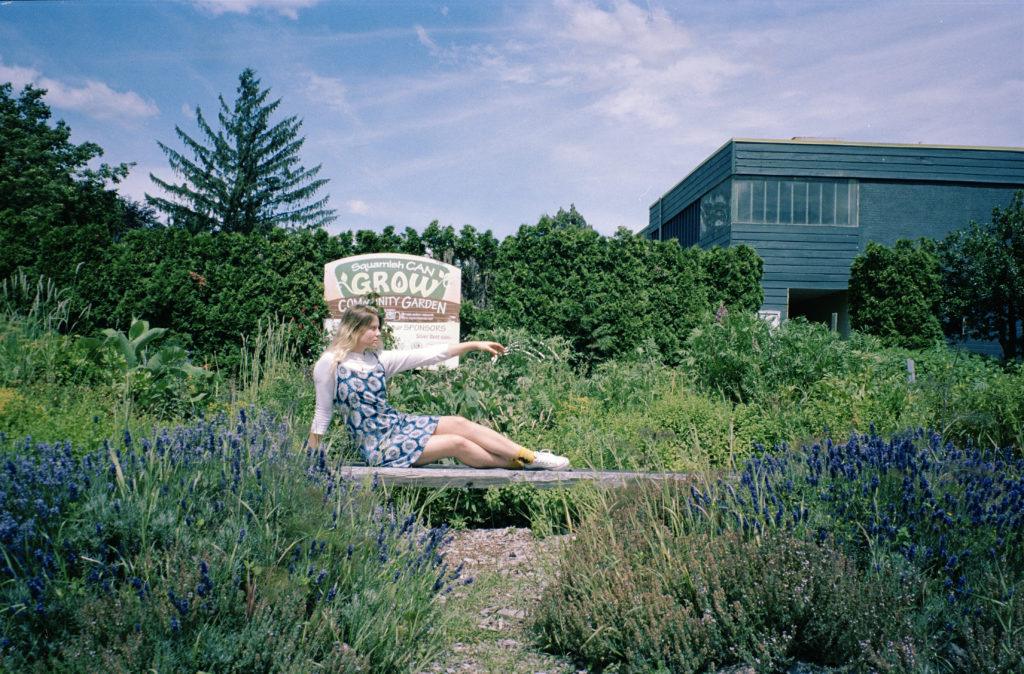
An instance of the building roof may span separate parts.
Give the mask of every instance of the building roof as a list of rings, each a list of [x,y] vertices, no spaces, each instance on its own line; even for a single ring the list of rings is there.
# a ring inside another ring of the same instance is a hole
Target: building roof
[[[711,164],[717,162],[721,173],[721,153],[729,153],[728,174],[783,175],[796,175],[812,177],[829,177],[932,180],[958,182],[981,182],[1001,184],[1024,184],[1024,148],[946,145],[851,142],[833,139],[797,138],[786,140],[731,138],[657,200],[652,207]]]

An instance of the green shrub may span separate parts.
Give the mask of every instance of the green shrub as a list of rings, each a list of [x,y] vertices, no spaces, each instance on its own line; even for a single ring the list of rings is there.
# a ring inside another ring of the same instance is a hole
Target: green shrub
[[[894,361],[871,354],[861,354],[855,365],[844,372],[829,373],[809,386],[803,412],[806,416],[840,437],[850,433],[863,433],[873,424],[880,424],[879,432],[890,433],[910,427],[919,427],[927,421],[912,404],[912,390],[907,386],[907,374],[897,368]]]
[[[965,351],[939,347],[916,352],[898,351],[893,355],[897,360],[914,359],[917,383],[912,387],[911,407],[923,420],[919,425],[940,429],[948,437],[962,444],[970,441],[990,447],[1024,447],[1024,427],[1020,421],[1024,416],[1024,369],[1018,364],[1002,364],[996,360]]]
[[[304,438],[308,432],[315,404],[315,395],[311,373],[312,359],[303,355],[303,333],[293,323],[275,319],[258,322],[258,328],[253,335],[243,338],[238,373],[233,382],[236,387],[232,395],[241,403],[260,407],[269,410],[291,425],[298,436]],[[335,432],[333,436],[344,436]]]
[[[938,318],[940,301],[942,296],[942,266],[933,240],[922,238],[916,243],[901,238],[891,248],[873,241],[868,243],[863,253],[857,256],[850,267],[849,296],[850,323],[854,329],[876,335],[888,344],[913,348],[927,348],[942,340],[942,330]]]
[[[605,362],[594,367],[587,376],[578,378],[579,382],[575,387],[579,394],[594,401],[602,413],[629,410],[645,410],[658,399],[689,387],[691,378],[676,368],[668,368],[657,356],[657,350],[648,348],[633,358]]]
[[[616,498],[606,497],[587,513],[557,579],[546,594],[535,622],[544,644],[599,667],[615,664],[626,670],[701,671],[739,662],[761,671],[778,671],[792,659],[873,671],[1015,671],[1020,666],[1022,565],[1024,550],[1021,534],[1024,463],[1009,450],[985,451],[945,443],[940,435],[921,432],[884,438],[872,433],[791,450],[784,447],[749,460],[738,475],[694,476],[690,482],[629,491]]]
[[[963,621],[963,640],[970,648],[954,650],[952,655],[953,663],[963,671],[1001,673],[1024,671],[1024,583],[1018,582],[1008,585],[1006,575],[992,571],[983,580],[982,587],[987,589],[983,599],[991,604],[992,612]]]
[[[700,672],[741,663],[761,672],[780,671],[796,658],[824,665],[852,665],[884,671],[903,671],[916,663],[919,647],[910,622],[911,596],[909,582],[901,581],[888,568],[877,574],[866,574],[838,551],[777,532],[752,540],[735,533],[713,536],[698,532],[684,532],[662,521],[661,497],[656,489],[626,493],[608,513],[599,513],[578,530],[555,580],[543,596],[533,623],[545,648],[572,655],[599,669],[614,664],[622,671]]]
[[[798,400],[806,397],[811,386],[830,375],[839,376],[858,369],[858,360],[864,353],[882,350],[877,339],[855,333],[848,341],[819,323],[813,323],[799,317],[785,321],[775,329],[755,314],[736,311],[722,314],[714,318],[709,317],[689,335],[681,352],[682,368],[693,375],[700,391],[721,391],[734,400],[760,404],[782,397]]]
[[[1021,573],[1024,548],[1020,531],[1024,465],[1009,449],[982,451],[969,446],[961,449],[937,435],[921,431],[884,438],[875,434],[854,436],[842,444],[830,440],[797,450],[781,449],[748,462],[738,478],[726,478],[705,486],[678,508],[690,513],[704,529],[716,532],[743,531],[747,536],[778,529],[835,546],[867,573],[891,566],[901,574],[917,577],[914,620],[931,638],[927,654],[930,662],[993,658],[999,649],[977,650],[966,634],[986,630],[1003,650],[1020,639],[1008,602],[1024,583]]]
[[[757,380],[763,368],[766,352],[770,348],[772,337],[769,325],[755,314],[737,311],[703,323],[692,331],[684,343],[682,365],[687,370],[693,373],[700,389],[707,392],[719,391],[735,401],[749,400],[757,391]]]
[[[549,424],[558,400],[579,376],[574,372],[569,360],[569,350],[564,340],[557,338],[542,339],[529,336],[525,332],[504,330],[482,338],[492,338],[506,345],[508,354],[494,361],[479,354],[471,354],[461,359],[458,369],[450,370],[404,372],[389,380],[389,401],[400,410],[422,414],[459,415],[486,425],[515,439],[525,446],[534,446],[539,433]]]

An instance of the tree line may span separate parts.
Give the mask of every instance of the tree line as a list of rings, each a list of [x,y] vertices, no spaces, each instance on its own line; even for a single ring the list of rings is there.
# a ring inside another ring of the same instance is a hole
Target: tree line
[[[462,269],[462,327],[466,335],[505,326],[525,328],[540,336],[564,336],[587,363],[650,350],[670,361],[693,325],[720,306],[753,311],[761,305],[761,260],[751,248],[687,250],[674,241],[656,242],[621,229],[612,236],[600,235],[571,204],[500,241],[468,224],[459,230],[433,222],[422,229],[344,232],[330,236],[322,227],[336,217],[319,193],[327,182],[299,164],[300,122],[294,118],[272,123],[278,101],[270,102],[251,69],[242,73],[233,106],[222,98],[215,126],[196,108],[202,140],[175,129],[184,151],[160,144],[180,182],[153,180],[164,192],[141,203],[120,197],[115,187],[132,165],[88,167],[104,153],[95,143],[72,144],[70,128],[61,120],[52,125],[43,90],[28,86],[16,96],[10,84],[0,85],[0,279],[19,273],[46,277],[70,290],[78,333],[93,334],[104,328],[126,329],[135,317],[171,330],[197,361],[229,367],[238,361],[241,340],[269,316],[291,323],[310,354],[320,347],[322,320],[327,316],[322,283],[324,263],[351,255],[390,252],[429,256]]]
[[[150,177],[161,192],[142,203],[123,198],[115,189],[133,165],[94,165],[104,152],[95,142],[71,143],[71,129],[61,120],[54,124],[42,90],[29,85],[16,96],[10,83],[0,85],[0,280],[19,272],[44,276],[69,289],[84,334],[108,327],[126,328],[135,316],[171,330],[194,353],[229,364],[237,358],[239,342],[269,315],[295,324],[308,351],[318,347],[320,321],[327,315],[322,299],[322,265],[331,260],[364,253],[396,252],[433,257],[462,269],[462,322],[465,334],[505,326],[522,327],[542,336],[565,336],[586,361],[603,360],[650,346],[669,362],[700,317],[722,306],[753,311],[763,302],[760,259],[751,248],[682,249],[676,241],[655,242],[622,229],[608,237],[594,231],[574,206],[521,228],[502,241],[467,224],[460,230],[434,222],[419,231],[411,227],[327,234],[322,228],[337,218],[322,192],[328,181],[301,164],[301,121],[294,117],[273,121],[281,100],[272,101],[251,68],[243,71],[231,105],[221,95],[215,124],[196,107],[199,140],[175,126],[182,150],[159,142],[178,181]],[[871,243],[850,267],[851,325],[901,347],[921,348],[945,337],[998,340],[1009,360],[1024,354],[1020,326],[1024,302],[1024,210],[1019,192],[1007,208],[995,207],[991,224],[971,224],[941,240],[901,241],[891,248]]]

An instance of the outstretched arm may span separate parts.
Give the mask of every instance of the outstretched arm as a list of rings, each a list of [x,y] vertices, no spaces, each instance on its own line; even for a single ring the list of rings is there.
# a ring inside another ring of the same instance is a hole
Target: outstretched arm
[[[449,345],[448,350],[452,357],[463,355],[471,351],[480,350],[496,356],[504,355],[505,351],[505,347],[499,343],[490,341],[470,341]]]

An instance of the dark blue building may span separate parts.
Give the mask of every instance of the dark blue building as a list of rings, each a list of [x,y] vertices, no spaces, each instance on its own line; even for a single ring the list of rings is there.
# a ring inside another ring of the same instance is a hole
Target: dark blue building
[[[870,240],[892,246],[899,238],[943,237],[947,232],[966,227],[971,220],[989,223],[994,206],[1007,207],[1015,190],[1024,188],[1024,148],[1000,148],[854,143],[829,140],[779,141],[731,139],[650,207],[649,225],[642,233],[654,239],[676,238],[685,247],[697,245],[703,248],[744,244],[753,247],[764,260],[762,315],[782,319],[796,315],[827,322],[836,314],[841,331],[848,331],[847,290],[850,265]]]

